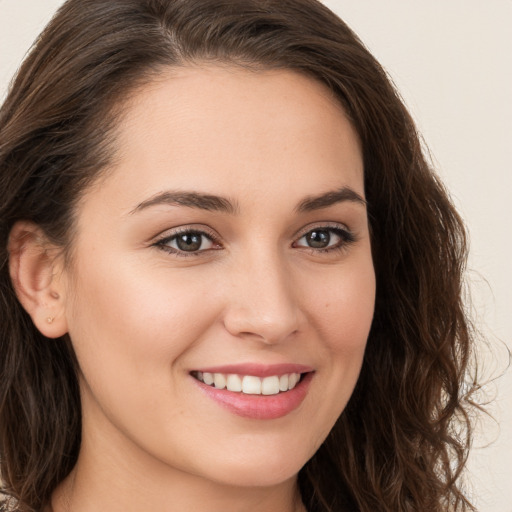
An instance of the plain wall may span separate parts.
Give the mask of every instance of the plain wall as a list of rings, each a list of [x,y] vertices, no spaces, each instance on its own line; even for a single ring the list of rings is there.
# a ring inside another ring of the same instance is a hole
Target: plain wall
[[[468,224],[471,237],[471,254],[467,281],[471,284],[476,325],[488,340],[489,348],[481,347],[480,364],[483,379],[490,379],[504,372],[508,359],[507,345],[512,350],[512,274],[510,270],[512,209],[510,197],[512,193],[512,55],[512,0],[432,0],[421,2],[402,0],[325,0],[326,4],[334,10],[350,25],[389,72],[409,107],[432,153],[436,169],[447,184],[460,211]],[[480,512],[512,512],[512,370],[505,375],[486,385],[483,389],[489,398],[496,397],[489,409],[498,421],[481,420],[468,474]],[[0,97],[4,97],[8,82],[34,39],[62,2],[58,0],[0,0]]]

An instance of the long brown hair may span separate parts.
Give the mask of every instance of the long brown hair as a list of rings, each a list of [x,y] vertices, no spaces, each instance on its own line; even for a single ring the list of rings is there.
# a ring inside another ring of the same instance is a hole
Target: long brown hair
[[[163,67],[182,66],[192,62],[226,62],[256,69],[287,68],[312,77],[330,87],[341,103],[362,141],[366,190],[377,284],[376,310],[361,374],[350,402],[321,448],[298,474],[304,502],[310,511],[473,511],[458,483],[467,455],[470,438],[468,408],[462,392],[471,354],[471,338],[461,298],[462,277],[466,255],[465,227],[424,156],[414,124],[385,72],[346,24],[316,0],[68,0],[46,28],[22,66],[0,111],[0,458],[3,492],[14,498],[20,511],[37,511],[47,504],[54,489],[73,468],[80,448],[81,422],[76,363],[69,338],[50,340],[40,334],[16,298],[8,271],[7,241],[13,224],[20,219],[36,222],[51,240],[68,251],[73,242],[74,213],[79,198],[114,156],[116,122],[126,98],[144,82],[152,79]]]

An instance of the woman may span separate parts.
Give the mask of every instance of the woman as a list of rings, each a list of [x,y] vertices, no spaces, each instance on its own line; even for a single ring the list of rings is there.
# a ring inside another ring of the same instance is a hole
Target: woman
[[[313,0],[260,1],[72,0],[65,3],[22,66],[0,113],[2,296],[0,447],[4,491],[15,509],[60,512],[98,510],[410,511],[473,510],[458,484],[470,439],[463,388],[472,343],[461,301],[461,276],[466,254],[463,224],[425,160],[412,121],[380,66],[343,22]]]

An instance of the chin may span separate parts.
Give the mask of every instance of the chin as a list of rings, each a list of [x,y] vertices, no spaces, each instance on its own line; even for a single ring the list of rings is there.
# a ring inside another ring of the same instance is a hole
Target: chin
[[[225,464],[216,466],[215,479],[222,484],[239,487],[269,487],[276,486],[296,477],[300,470],[305,464],[309,460],[310,456],[297,457],[298,454],[288,450],[287,454],[278,455],[274,452],[273,454],[266,454],[262,453],[256,460],[247,453],[243,460],[225,462]],[[294,453],[294,456],[289,455]]]

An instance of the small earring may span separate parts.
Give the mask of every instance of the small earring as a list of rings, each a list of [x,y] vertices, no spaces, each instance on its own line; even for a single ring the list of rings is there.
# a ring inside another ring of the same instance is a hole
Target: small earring
[[[46,319],[48,324],[49,324],[53,323],[54,319],[54,317],[49,317]]]

